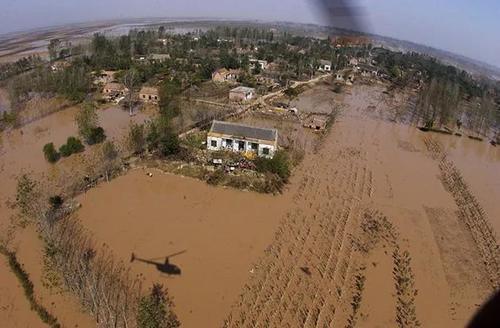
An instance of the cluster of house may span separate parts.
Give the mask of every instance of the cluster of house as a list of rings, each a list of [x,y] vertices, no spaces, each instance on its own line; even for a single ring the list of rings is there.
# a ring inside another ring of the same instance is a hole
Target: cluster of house
[[[218,83],[237,83],[243,72],[238,69],[230,69],[223,68],[215,70],[212,74],[212,81]],[[256,94],[256,89],[244,86],[240,86],[229,91],[229,100],[235,102],[245,102],[254,98]],[[261,70],[266,70],[270,68],[271,64],[264,60],[250,59],[250,68],[260,67]],[[322,72],[332,72],[332,65],[331,61],[321,60],[319,64],[318,70]],[[264,75],[257,75],[257,81],[272,87],[276,85],[276,82],[271,78]]]
[[[116,73],[115,71],[103,71],[95,76],[94,84],[102,86],[104,100],[105,99],[108,101],[113,101],[117,103],[124,99],[127,94],[129,93],[129,89],[122,83],[116,81],[115,77]],[[159,103],[160,98],[158,88],[154,87],[142,86],[139,92],[139,100],[140,100],[146,103],[150,103],[155,104]]]

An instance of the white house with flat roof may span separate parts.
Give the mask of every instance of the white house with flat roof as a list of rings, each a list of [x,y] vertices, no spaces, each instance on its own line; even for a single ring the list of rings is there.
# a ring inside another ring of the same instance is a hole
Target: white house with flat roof
[[[248,101],[254,98],[257,91],[253,88],[242,86],[240,86],[231,90],[230,89],[229,98],[230,100],[236,102],[243,102]]]
[[[207,135],[207,149],[215,151],[220,150],[228,150],[238,152],[252,152],[259,156],[272,158],[278,147],[278,131],[275,129],[262,128],[230,122],[217,121],[213,121],[210,130]]]
[[[332,62],[330,61],[324,60],[320,60],[318,70],[324,72],[331,72],[332,68]]]

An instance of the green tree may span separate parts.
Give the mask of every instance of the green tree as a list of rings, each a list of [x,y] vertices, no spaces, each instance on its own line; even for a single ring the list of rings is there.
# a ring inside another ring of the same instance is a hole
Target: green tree
[[[56,150],[53,143],[47,143],[43,148],[43,152],[45,157],[48,162],[53,163],[57,162],[59,160],[60,156],[58,152]]]
[[[53,61],[57,60],[59,57],[59,53],[61,45],[61,41],[60,40],[56,38],[57,39],[51,39],[48,46],[48,49],[50,60]]]
[[[172,303],[162,285],[154,284],[149,294],[140,300],[137,318],[137,323],[139,328],[175,328],[181,326],[175,314],[171,311]]]
[[[293,99],[297,97],[300,93],[298,89],[296,88],[288,88],[284,91],[285,97],[286,95],[289,101],[289,105]]]
[[[69,137],[67,140],[66,144],[62,145],[59,150],[60,154],[64,157],[68,157],[72,155],[73,154],[78,153],[84,151],[85,147],[84,146],[80,140],[74,137]]]
[[[87,142],[92,136],[93,132],[98,126],[98,117],[95,106],[90,103],[85,103],[80,109],[76,115],[75,120],[78,128],[78,132],[81,137]]]
[[[129,150],[134,154],[139,154],[143,152],[146,145],[146,141],[144,131],[144,126],[140,124],[135,124],[135,123],[130,125],[129,131],[127,139],[127,145]]]
[[[159,115],[161,116],[151,123],[148,127],[148,134],[146,138],[149,149],[153,151],[156,150],[158,151],[160,155],[165,156],[176,154],[180,151],[180,143],[178,137],[173,130],[170,124],[169,118],[164,115]]]
[[[291,174],[290,161],[288,154],[285,151],[281,150],[276,152],[272,158],[267,158],[261,157],[257,158],[255,162],[258,171],[262,173],[268,172],[274,174],[278,175],[284,182],[287,182]]]

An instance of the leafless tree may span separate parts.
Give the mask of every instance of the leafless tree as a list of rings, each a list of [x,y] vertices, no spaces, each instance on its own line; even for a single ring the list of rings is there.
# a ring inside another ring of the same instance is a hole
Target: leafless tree
[[[131,70],[126,71],[122,79],[122,82],[128,90],[128,92],[126,96],[127,102],[129,109],[129,115],[132,116],[133,114],[133,103],[136,90],[139,83],[139,76],[138,72],[134,69],[129,69]]]

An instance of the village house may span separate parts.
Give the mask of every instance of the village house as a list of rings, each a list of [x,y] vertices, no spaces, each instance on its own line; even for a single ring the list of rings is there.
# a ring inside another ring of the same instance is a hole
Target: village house
[[[370,65],[364,64],[360,64],[359,67],[359,69],[361,76],[366,77],[377,77],[378,75],[378,69],[375,67]]]
[[[226,82],[236,82],[238,78],[240,75],[240,71],[238,70],[230,70],[223,68],[215,71],[212,75],[212,81],[221,83]]]
[[[114,82],[112,82],[106,84],[103,89],[103,93],[105,97],[106,98],[110,100],[113,99],[124,96],[128,90],[123,84]]]
[[[261,71],[262,70],[266,70],[268,66],[268,62],[265,60],[251,59],[249,60],[250,64],[250,68],[253,69],[254,69],[258,66],[256,65],[260,66]]]
[[[358,66],[359,62],[357,58],[351,58],[349,61],[349,65],[352,66]]]
[[[318,70],[324,72],[331,72],[332,68],[332,62],[330,61],[324,60],[320,60],[320,64]]]
[[[352,73],[351,73],[347,76],[346,83],[348,85],[352,85],[354,83],[355,79],[355,75]]]
[[[256,93],[254,88],[253,88],[241,86],[230,90],[229,95],[229,100],[231,101],[240,102],[244,102],[250,100],[254,98]]]
[[[279,85],[274,78],[260,74],[256,76],[255,77],[258,83],[264,85],[268,87],[268,88],[279,87]]]
[[[53,72],[61,71],[71,66],[71,63],[65,60],[59,60],[55,62],[50,66],[50,67]]]
[[[115,79],[115,77],[116,71],[102,71],[100,72],[95,74],[94,84],[97,85],[105,85],[114,81]]]
[[[223,150],[246,153],[245,152],[253,153],[258,156],[272,158],[278,147],[278,131],[275,129],[260,128],[236,123],[217,121],[213,121],[210,130],[207,135],[207,149],[212,151]]]
[[[168,54],[151,54],[150,56],[149,54],[148,60],[152,63],[162,63],[170,59],[170,55]]]
[[[325,130],[327,125],[328,119],[328,117],[324,115],[312,115],[307,118],[303,126],[314,130],[319,131]]]
[[[147,103],[153,103],[157,104],[159,101],[159,92],[157,88],[155,87],[149,87],[143,86],[145,87],[142,87],[139,93],[139,99]]]

